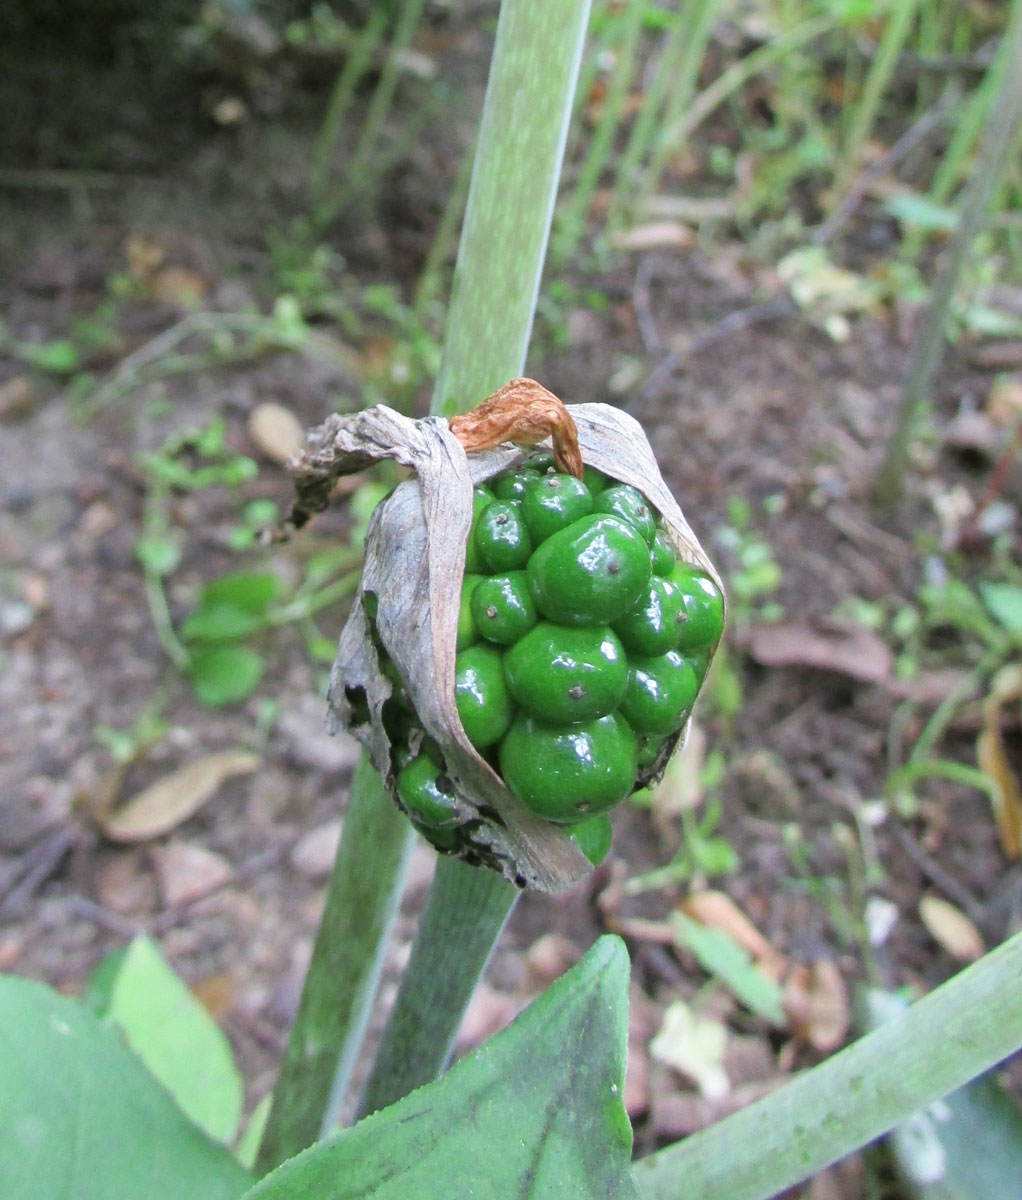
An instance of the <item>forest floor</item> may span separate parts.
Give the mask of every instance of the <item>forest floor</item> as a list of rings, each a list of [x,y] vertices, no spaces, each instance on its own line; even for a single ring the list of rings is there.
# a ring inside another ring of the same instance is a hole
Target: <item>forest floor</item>
[[[629,1099],[639,1152],[689,1132],[771,1088],[855,1035],[850,997],[860,982],[924,991],[952,975],[980,942],[990,948],[1022,925],[1022,865],[1007,858],[986,796],[945,780],[927,780],[897,812],[883,803],[885,782],[938,705],[968,678],[969,652],[955,626],[918,649],[913,675],[889,617],[913,605],[950,540],[974,579],[989,565],[989,543],[955,515],[983,497],[998,456],[987,441],[963,434],[962,413],[986,414],[992,389],[1021,384],[1022,343],[973,341],[950,348],[934,386],[931,431],[914,456],[899,506],[878,514],[867,497],[901,390],[918,310],[894,306],[853,317],[846,341],[835,341],[790,303],[762,304],[783,291],[774,271],[725,228],[682,245],[626,250],[558,274],[563,286],[543,307],[528,371],[567,401],[608,400],[641,419],[682,509],[732,587],[732,632],[684,760],[650,804],[621,806],[611,858],[568,896],[523,895],[464,1024],[463,1048],[503,1025],[607,929],[623,932],[634,963]],[[0,966],[78,993],[105,953],[146,930],[220,1020],[240,1058],[250,1107],[269,1089],[298,999],[357,748],[323,732],[325,664],[311,660],[299,628],[286,624],[256,639],[267,668],[256,692],[241,704],[209,710],[168,666],[135,552],[152,489],[138,458],[184,427],[223,418],[227,444],[261,463],[254,481],[171,496],[167,516],[183,555],[166,584],[171,620],[180,625],[204,584],[232,569],[269,569],[295,582],[312,552],[347,541],[351,522],[343,501],[293,543],[270,550],[230,548],[242,503],[267,497],[286,509],[291,482],[253,431],[250,416],[264,401],[283,405],[305,427],[370,395],[426,413],[429,381],[401,374],[409,348],[366,290],[384,283],[406,298],[415,283],[470,131],[439,122],[381,183],[377,203],[339,220],[327,239],[337,257],[325,282],[352,322],[322,316],[296,349],[240,338],[218,358],[196,334],[185,344],[210,363],[155,378],[153,341],[196,312],[266,313],[283,288],[267,254],[267,237],[300,210],[315,108],[250,113],[236,125],[176,124],[161,156],[152,115],[127,130],[96,179],[81,176],[68,150],[69,187],[0,187],[0,632]],[[789,1022],[772,1028],[673,946],[667,917],[688,894],[719,888],[758,929],[786,972]],[[114,796],[123,801],[176,768],[240,747],[258,755],[258,769],[226,780],[210,801],[159,837],[118,845],[89,816]],[[727,1088],[707,1093],[649,1053],[667,1006],[681,999],[725,1025]],[[477,112],[486,38],[457,29],[427,48],[462,85],[460,112]],[[672,862],[686,828],[719,806],[719,822],[689,835],[730,871],[707,879],[698,868],[639,894],[628,882]],[[432,873],[432,851],[417,848],[375,1022],[378,1030]],[[981,696],[966,688],[939,754],[974,764]],[[97,729],[130,730],[147,711],[166,722],[158,738],[120,770]],[[27,362],[25,348],[77,337],[78,357],[63,376]],[[863,1195],[863,1167],[857,1159],[814,1184],[814,1199]],[[866,272],[876,240],[861,216],[842,248],[845,261]],[[1000,481],[997,501],[1018,515],[1022,482],[1017,456]],[[968,921],[964,948],[946,911],[920,916],[920,902],[937,896]],[[317,614],[319,631],[332,640],[344,619],[343,601]],[[878,632],[851,620],[862,611],[885,614]],[[754,594],[764,560],[777,587]]]

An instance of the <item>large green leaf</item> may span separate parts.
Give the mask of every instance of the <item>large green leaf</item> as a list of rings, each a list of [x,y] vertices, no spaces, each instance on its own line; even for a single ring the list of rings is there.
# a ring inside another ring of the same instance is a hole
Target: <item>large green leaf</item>
[[[125,1044],[116,1028],[95,1018],[87,1009],[39,984],[10,976],[0,976],[0,1195],[5,1200],[147,1200],[237,1200],[252,1181],[226,1150],[212,1142],[191,1123]]]
[[[211,1137],[224,1143],[233,1139],[243,1110],[243,1083],[235,1065],[231,1048],[219,1026],[164,959],[151,939],[139,935],[124,949],[109,957],[97,970],[87,1002],[98,1016],[108,1017],[122,1028],[130,1045],[161,1084],[172,1094],[184,1112]]]
[[[628,958],[621,942],[614,937],[601,938],[583,960],[530,1006],[508,1029],[452,1068],[448,1075],[282,1165],[246,1195],[247,1200],[412,1200],[435,1196],[471,1197],[475,1200],[570,1200],[575,1197],[633,1200],[636,1195],[628,1173],[632,1135],[621,1097],[626,1054]]]

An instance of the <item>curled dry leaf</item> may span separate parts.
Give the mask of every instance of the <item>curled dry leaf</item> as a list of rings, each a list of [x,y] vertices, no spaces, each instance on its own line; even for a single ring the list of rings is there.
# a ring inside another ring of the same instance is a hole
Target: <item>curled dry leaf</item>
[[[260,761],[257,756],[247,752],[229,751],[206,755],[176,770],[156,781],[115,811],[98,816],[97,823],[107,838],[119,842],[136,842],[158,837],[170,831],[195,813],[209,801],[223,783],[231,777],[254,772]]]
[[[468,453],[491,450],[504,443],[533,446],[550,436],[556,463],[561,471],[582,478],[583,469],[575,423],[562,401],[534,380],[523,378],[513,380],[468,413],[451,418],[449,425],[450,430]]]
[[[1001,713],[1004,705],[1022,699],[1022,668],[1016,664],[1003,669],[995,678],[990,692],[983,704],[983,729],[977,740],[977,757],[980,768],[993,784],[995,817],[1002,847],[1008,859],[1018,859],[1022,853],[1022,784],[1008,759],[1007,748],[1001,726]]]
[[[760,968],[773,979],[779,980],[787,969],[787,961],[784,955],[773,947],[729,896],[722,892],[714,890],[708,890],[689,896],[680,907],[689,917],[703,925],[725,932],[748,953]]]
[[[406,747],[392,743],[394,723],[384,721],[384,709],[394,694],[394,683],[384,670],[387,659],[396,671],[421,730],[437,744],[457,803],[460,857],[498,870],[518,886],[556,892],[577,882],[592,866],[563,830],[530,812],[470,744],[459,719],[454,697],[456,639],[465,554],[473,513],[473,488],[526,456],[514,443],[475,450],[503,436],[534,444],[549,434],[555,444],[568,438],[567,414],[578,436],[577,474],[583,462],[639,489],[659,512],[682,560],[700,566],[721,582],[663,480],[646,436],[636,420],[607,404],[564,406],[532,380],[512,381],[476,410],[476,422],[429,417],[416,422],[382,405],[347,416],[334,416],[308,435],[306,449],[293,465],[296,496],[289,522],[295,529],[326,507],[337,478],[387,458],[413,469],[417,478],[404,482],[375,510],[368,529],[364,572],[352,611],[341,637],[330,683],[328,727],[347,728],[363,743],[392,796],[399,750],[419,751],[414,731]],[[639,780],[642,785],[659,778],[681,735],[667,740],[659,759]],[[508,399],[517,395],[531,416],[523,423],[507,419]],[[539,419],[556,419],[553,431]],[[462,437],[474,448],[468,455]]]
[[[960,962],[974,962],[985,953],[985,945],[981,934],[973,922],[960,910],[948,901],[935,895],[926,895],[919,902],[919,916],[929,933],[951,957]]]

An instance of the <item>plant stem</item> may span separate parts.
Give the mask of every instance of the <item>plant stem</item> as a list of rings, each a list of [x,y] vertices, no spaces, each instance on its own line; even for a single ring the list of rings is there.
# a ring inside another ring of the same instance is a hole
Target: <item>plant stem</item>
[[[934,288],[930,304],[913,345],[907,382],[899,403],[895,426],[873,489],[874,500],[880,505],[892,505],[900,496],[910,440],[927,397],[930,382],[939,363],[943,348],[943,335],[950,306],[973,242],[985,225],[989,204],[1022,118],[1022,69],[1006,71],[995,100],[974,173],[962,201],[959,224],[948,252],[948,259]],[[1022,63],[1022,0],[1014,0],[1009,27],[1004,34],[1008,62]]]
[[[311,1144],[330,1129],[359,1046],[378,981],[386,938],[399,901],[406,863],[414,838],[410,825],[391,800],[369,760],[363,756],[352,781],[351,800],[344,822],[342,841],[329,884],[325,906],[305,984],[256,1163],[260,1175]]]
[[[546,0],[542,5],[522,0],[503,0],[459,251],[454,275],[446,341],[432,411],[448,416],[471,407],[523,370],[545,254],[589,10],[589,0]]]
[[[458,257],[442,364],[431,411],[444,415],[469,408],[523,370],[548,237],[589,9],[589,0],[549,0],[541,6],[529,0],[503,0]],[[468,1002],[517,897],[517,890],[494,872],[442,857],[438,862],[430,899],[361,1104],[363,1113],[392,1102],[442,1071]]]
[[[920,1109],[957,1089],[1022,1047],[1022,936],[1021,932],[896,1018],[770,1095],[680,1143],[636,1163],[632,1174],[642,1200],[674,1200],[683,1195],[706,1200],[759,1200],[777,1194],[882,1135]],[[940,1047],[937,1053],[920,1053],[920,1047]]]
[[[453,857],[441,856],[406,971],[359,1107],[359,1117],[377,1111],[438,1076],[446,1066],[461,1018],[516,900],[517,889],[492,870],[475,868]]]
[[[530,0],[503,0],[455,278],[442,365],[432,404],[433,414],[463,412],[523,369],[547,240],[590,0],[551,0],[539,7]],[[330,1126],[376,984],[379,959],[403,876],[412,828],[391,801],[364,755],[353,781],[339,855],[329,887],[326,908],[257,1165],[261,1173],[310,1144]],[[490,898],[478,910],[461,910],[454,885],[472,867],[439,862],[432,919],[423,929],[459,927],[467,914],[475,924],[465,974],[478,978],[515,897],[501,878],[479,871],[478,896]],[[440,1006],[427,1032],[413,1031],[404,1049],[410,1057],[435,1039],[450,1045],[466,1002],[452,994],[449,1010]],[[421,995],[437,965],[415,951],[401,990]]]

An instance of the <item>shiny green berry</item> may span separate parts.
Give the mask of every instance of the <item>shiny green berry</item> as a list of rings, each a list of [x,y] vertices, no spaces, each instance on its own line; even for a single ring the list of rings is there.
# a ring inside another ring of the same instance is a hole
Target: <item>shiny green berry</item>
[[[442,777],[440,768],[425,754],[420,754],[398,773],[395,782],[397,793],[410,817],[416,824],[432,830],[450,828],[458,825],[459,817],[453,793]]]
[[[549,622],[541,622],[505,653],[504,668],[508,688],[514,700],[532,715],[549,724],[573,724],[594,719],[612,711],[621,701],[627,684],[628,668],[624,650],[618,639],[608,627],[582,628],[557,626]]]
[[[526,486],[521,499],[522,515],[534,545],[538,545],[554,533],[593,511],[593,498],[585,484],[571,475],[555,473],[540,476]]]
[[[481,573],[487,569],[476,543],[475,535],[481,513],[496,499],[492,492],[484,485],[477,485],[473,490],[473,518],[466,547],[465,572],[471,574]]]
[[[636,770],[636,739],[627,722],[615,713],[575,726],[549,726],[524,713],[519,713],[500,745],[499,759],[501,773],[509,788],[535,813],[557,823],[574,823],[589,815],[605,811],[624,799],[634,789]]]
[[[570,838],[595,867],[599,865],[610,851],[612,840],[612,829],[610,820],[605,814],[598,814],[578,823],[568,826],[565,831]]]
[[[475,533],[475,544],[487,568],[493,572],[502,572],[524,568],[533,550],[533,544],[517,504],[508,501],[496,500],[485,508],[479,518]]]
[[[637,488],[622,483],[602,490],[594,501],[594,511],[613,514],[628,522],[638,530],[649,547],[653,545],[656,534],[655,515],[647,500]]]
[[[502,500],[512,500],[521,499],[528,485],[540,477],[540,472],[530,467],[523,466],[511,471],[506,471],[493,478],[490,482],[493,493],[496,498]]]
[[[504,676],[500,653],[492,646],[479,643],[457,654],[455,666],[455,702],[462,725],[469,740],[477,750],[492,746],[506,733],[513,716],[513,707]]]
[[[706,572],[687,563],[678,563],[669,577],[683,596],[684,616],[677,648],[684,652],[713,645],[721,638],[724,622],[724,603],[721,591]]]
[[[612,483],[606,474],[590,466],[586,465],[583,469],[583,481],[594,496]]]
[[[673,542],[665,529],[661,528],[657,531],[650,549],[651,563],[653,574],[662,577],[668,577],[674,568],[677,560],[675,548]]]
[[[474,627],[482,637],[497,644],[508,645],[517,642],[537,624],[538,615],[528,584],[526,571],[512,571],[503,574],[483,577],[472,593],[471,606],[471,618]]]
[[[691,665],[675,651],[653,658],[631,658],[626,691],[619,710],[636,733],[667,735],[679,729],[690,712],[699,689],[699,680]]]
[[[529,583],[538,610],[550,620],[563,625],[605,625],[617,620],[634,606],[644,592],[650,577],[650,562],[647,544],[633,527],[615,516],[592,514],[555,533],[539,546],[528,562]]]
[[[612,625],[628,653],[648,657],[658,656],[676,647],[685,617],[684,601],[681,592],[668,580],[654,575],[636,606]]]
[[[638,737],[638,768],[647,770],[655,764],[667,739],[667,735],[641,734]]]
[[[477,585],[487,577],[476,574],[465,574],[462,585],[456,645],[456,649],[460,651],[475,643],[480,636],[480,632],[474,619],[471,607],[471,598]]]

